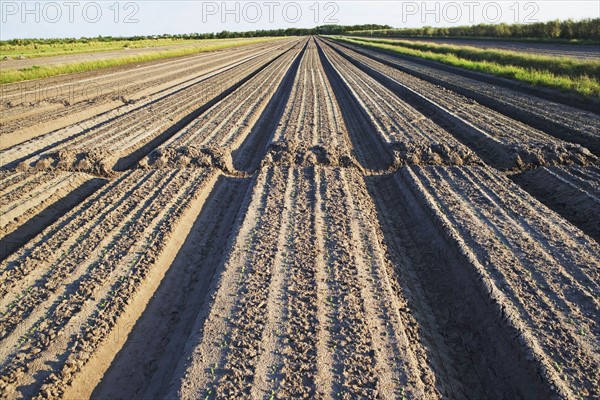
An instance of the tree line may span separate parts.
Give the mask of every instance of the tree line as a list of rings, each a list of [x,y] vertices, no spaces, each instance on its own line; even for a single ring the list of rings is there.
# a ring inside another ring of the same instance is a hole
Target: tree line
[[[470,26],[442,27],[435,27],[427,26],[419,28],[383,29],[359,29],[346,32],[352,34],[379,36],[423,36],[430,37],[434,36],[464,37],[507,38],[530,39],[554,39],[577,40],[600,40],[600,18],[590,18],[577,21],[571,19],[565,20],[556,20],[524,24],[481,24]]]
[[[204,33],[172,34],[150,35],[139,35],[126,37],[106,36],[71,38],[28,39],[14,39],[6,41],[0,41],[0,44],[15,45],[44,44],[62,44],[96,42],[133,41],[159,39],[195,40],[204,39],[241,38],[280,36],[332,35],[343,34],[350,31],[385,30],[393,29],[390,25],[367,24],[361,25],[325,25],[312,28],[295,28],[247,31],[241,32],[229,31],[225,30],[220,32]]]

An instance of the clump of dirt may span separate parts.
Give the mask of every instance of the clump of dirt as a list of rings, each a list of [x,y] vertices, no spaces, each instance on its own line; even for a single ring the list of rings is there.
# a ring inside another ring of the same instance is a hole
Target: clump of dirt
[[[478,165],[482,164],[481,160],[469,149],[463,146],[453,146],[443,143],[432,143],[399,142],[389,145],[394,155],[394,165],[449,165],[453,166],[472,165]]]
[[[94,149],[87,151],[79,152],[75,150],[64,149],[56,152],[45,154],[33,161],[25,161],[19,164],[16,169],[19,171],[26,171],[30,170],[37,171],[46,171],[59,170],[71,172],[84,172],[93,175],[111,177],[114,173],[108,165],[110,165],[111,156],[108,151],[101,149]]]
[[[234,173],[235,169],[233,163],[230,152],[223,148],[216,146],[195,146],[191,145],[189,146],[176,148],[170,147],[159,148],[155,150],[138,163],[140,168],[187,168],[210,167],[216,168],[228,173]]]
[[[349,167],[360,168],[359,164],[351,153],[347,149],[333,148],[328,148],[318,145],[311,146],[292,139],[281,139],[269,145],[265,156],[261,164],[263,166],[279,165],[290,166],[326,166]]]
[[[584,166],[598,164],[599,160],[588,149],[576,144],[551,142],[545,142],[543,143],[521,143],[513,145],[511,151],[514,155],[514,166],[520,170],[541,166],[579,165]]]

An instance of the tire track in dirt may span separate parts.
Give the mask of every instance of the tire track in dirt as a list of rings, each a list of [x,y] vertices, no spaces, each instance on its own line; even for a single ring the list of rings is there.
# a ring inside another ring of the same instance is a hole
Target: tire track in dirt
[[[497,168],[504,170],[519,170],[539,166],[574,164],[586,165],[598,163],[598,158],[590,153],[586,148],[554,138],[475,102],[468,98],[425,81],[363,55],[359,52],[328,42],[340,54],[353,64],[385,85],[397,94],[410,102],[412,106],[454,135],[466,145],[472,148],[484,161]]]

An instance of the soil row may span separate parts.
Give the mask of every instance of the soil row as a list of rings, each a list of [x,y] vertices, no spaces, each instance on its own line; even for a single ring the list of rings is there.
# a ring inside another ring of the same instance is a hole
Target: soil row
[[[20,168],[33,168],[41,169],[56,168],[99,173],[107,173],[114,167],[120,169],[127,168],[139,152],[149,151],[157,145],[156,141],[163,141],[214,103],[224,97],[290,48],[280,49],[273,45],[269,49],[250,57],[219,68],[184,86],[164,94],[141,105],[136,105],[128,112],[87,128],[83,128],[76,125],[27,142],[23,144],[1,152],[3,163],[11,165],[16,162],[20,162]]]
[[[0,279],[2,293],[0,322],[1,368],[0,389],[3,397],[11,398],[18,394],[24,397],[61,397],[91,359],[96,357],[90,367],[96,375],[102,375],[101,347],[120,347],[129,326],[116,323],[140,306],[139,299],[153,292],[147,285],[157,286],[169,264],[169,247],[179,234],[173,236],[176,229],[185,232],[181,226],[187,212],[206,197],[218,174],[209,170],[191,170],[132,171],[111,183],[62,218],[2,263]],[[109,353],[109,362],[115,354]]]
[[[269,44],[247,46],[237,49],[230,49],[193,56],[147,63],[80,74],[72,74],[31,82],[26,82],[13,85],[3,85],[0,100],[0,117],[3,121],[0,131],[3,149],[25,141],[35,136],[39,136],[125,105],[137,102],[162,91],[185,83],[218,67],[252,55],[265,49]]]
[[[561,397],[588,396],[592,398],[599,395],[598,321],[600,315],[598,266],[600,250],[598,243],[532,198],[506,178],[486,167],[411,167],[397,173],[397,182],[403,192],[409,192],[413,199],[428,215],[433,227],[441,233],[449,247],[447,251],[455,251],[462,260],[460,268],[466,268],[473,285],[495,311],[495,319],[502,324],[504,337],[510,340],[520,362],[530,363],[546,389]]]
[[[306,43],[299,43],[291,50],[273,62],[224,99],[212,107],[177,133],[138,163],[143,167],[166,167],[179,168],[195,166],[216,166],[227,172],[233,173],[235,169],[232,155],[233,151],[238,149],[251,132],[258,136],[256,130],[260,118],[265,112],[270,100],[278,90],[285,76],[296,71],[291,68]],[[249,163],[249,161],[236,156],[236,163]],[[260,154],[260,149],[254,148],[250,155]]]
[[[462,144],[450,134],[427,117],[416,110],[377,81],[342,57],[328,46],[322,46],[324,57],[338,75],[368,118],[370,124],[387,146],[395,155],[394,165],[405,164],[437,164],[456,165],[469,164],[481,162],[470,149]],[[343,99],[340,95],[340,100],[353,101],[349,99]],[[343,93],[342,89],[335,92]]]
[[[383,63],[395,69],[434,84],[453,91],[477,102],[484,106],[565,141],[577,143],[589,149],[597,155],[600,155],[600,115],[592,107],[593,101],[586,104],[589,110],[580,108],[586,103],[575,106],[561,101],[553,100],[552,96],[556,99],[560,98],[560,94],[555,91],[550,92],[542,98],[527,92],[532,87],[512,87],[505,84],[504,80],[481,74],[466,73],[457,68],[449,68],[437,63],[430,63],[417,61],[394,55],[349,44],[343,44],[343,48],[351,50]]]
[[[310,40],[301,60],[289,98],[284,111],[274,132],[266,154],[262,161],[262,165],[297,165],[301,166],[320,165],[341,165],[346,166],[357,165],[346,127],[339,106],[320,60],[315,41]]]
[[[434,378],[426,363],[426,352],[419,342],[418,329],[406,306],[406,301],[390,275],[390,264],[376,224],[375,210],[359,173],[355,170],[336,167],[295,167],[273,166],[262,168],[256,180],[248,209],[210,297],[206,319],[196,335],[196,344],[183,354],[180,378],[173,382],[170,394],[188,398],[221,397],[332,398],[386,398],[435,396]]]
[[[489,165],[502,170],[520,170],[537,166],[546,166],[572,164],[586,165],[598,163],[598,158],[582,146],[557,139],[478,103],[472,99],[409,74],[379,61],[370,52],[368,57],[362,54],[367,50],[354,51],[334,43],[327,43],[356,66],[387,86],[397,94],[409,100],[411,104],[433,120],[451,131],[459,140],[472,149]]]

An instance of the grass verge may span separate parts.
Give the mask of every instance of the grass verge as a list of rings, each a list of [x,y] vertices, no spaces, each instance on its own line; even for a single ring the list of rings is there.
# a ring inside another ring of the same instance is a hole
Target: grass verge
[[[141,48],[149,48],[163,46],[171,46],[185,44],[192,46],[197,45],[208,45],[220,42],[231,41],[236,39],[185,40],[183,39],[162,38],[156,39],[131,40],[125,41],[121,40],[107,41],[96,41],[92,40],[83,42],[63,43],[29,43],[20,45],[8,44],[4,42],[0,42],[0,54],[1,58],[5,57],[9,59],[14,58],[24,57],[28,59],[46,57],[112,51]]]
[[[474,71],[487,73],[535,85],[548,87],[568,92],[573,92],[588,97],[600,98],[600,62],[559,57],[537,56],[511,51],[477,49],[465,46],[418,44],[412,42],[336,37],[335,39],[369,48],[422,58]]]
[[[270,41],[278,38],[272,37],[270,38],[248,39],[231,42],[191,47],[146,53],[133,56],[129,56],[90,61],[86,61],[54,66],[36,66],[20,69],[14,69],[0,70],[0,84],[12,83],[48,77],[65,74],[89,71],[103,68],[119,66],[129,64],[163,59],[219,50],[246,45]]]
[[[354,38],[359,41],[382,43],[441,54],[453,54],[460,58],[475,61],[487,61],[494,62],[501,65],[517,65],[523,67],[549,71],[558,75],[577,76],[581,75],[600,76],[600,61],[592,60],[581,60],[572,58],[556,56],[536,55],[512,50],[492,49],[483,49],[465,45],[440,44],[430,43],[422,43],[402,40],[378,39]]]

